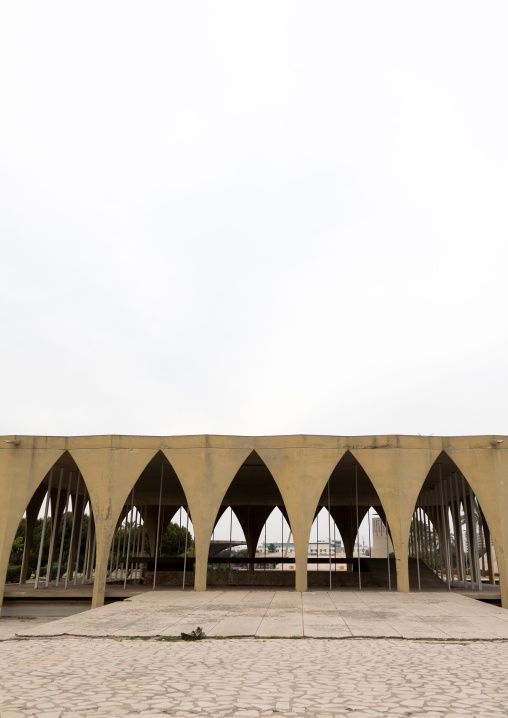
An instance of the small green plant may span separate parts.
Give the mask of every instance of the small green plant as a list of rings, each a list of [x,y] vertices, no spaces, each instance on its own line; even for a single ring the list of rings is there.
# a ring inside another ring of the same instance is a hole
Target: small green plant
[[[198,628],[194,630],[189,634],[181,632],[181,639],[187,641],[194,641],[204,639],[206,638],[206,635],[200,627],[196,627]]]

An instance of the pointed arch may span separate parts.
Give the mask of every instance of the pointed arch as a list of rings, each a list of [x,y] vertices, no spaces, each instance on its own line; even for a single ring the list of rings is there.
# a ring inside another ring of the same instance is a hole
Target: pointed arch
[[[19,515],[16,527],[23,532],[24,542],[19,574],[19,583],[23,584],[35,573],[35,586],[38,587],[42,577],[44,585],[49,585],[54,579],[57,583],[65,576],[65,584],[77,576],[81,557],[83,580],[93,581],[93,576],[95,557],[95,524],[93,508],[86,481],[71,453],[63,449],[53,461],[42,477],[33,471],[27,478],[26,487],[32,493]],[[84,552],[80,558],[80,551],[83,540],[79,527],[84,525],[86,534]],[[33,541],[36,526],[40,529],[40,536],[36,546]]]
[[[485,474],[480,481],[473,469],[466,476],[455,456],[443,449],[439,454],[429,470],[415,502],[409,533],[409,554],[418,563],[418,580],[420,584],[420,563],[424,564],[433,570],[449,588],[462,584],[463,588],[482,590],[482,576],[488,576],[491,583],[495,582],[494,574],[490,526],[484,507],[474,488],[485,498],[490,518],[495,524],[496,516],[489,503],[490,494]],[[482,461],[483,474],[486,467]],[[488,563],[488,574],[485,567]]]
[[[346,547],[347,556],[352,556],[352,551],[358,531],[363,519],[370,507],[380,506],[385,513],[384,505],[370,476],[354,453],[348,449],[337,463],[324,487],[317,506],[327,506],[328,500],[328,480],[330,484],[330,505],[332,516],[336,522]],[[355,512],[358,497],[358,518]]]
[[[124,504],[117,508],[116,530],[111,541],[108,575],[111,580],[127,581],[138,580],[143,576],[147,583],[154,581],[158,584],[168,583],[168,570],[172,573],[175,582],[179,582],[179,568],[183,569],[183,562],[179,561],[179,552],[166,534],[176,512],[182,507],[190,517],[191,512],[183,485],[169,460],[163,451],[159,449],[149,460],[136,478],[124,487]],[[168,550],[173,554],[176,550],[175,560],[171,564],[165,559]],[[192,547],[188,545],[187,554],[189,556]],[[189,569],[193,568],[190,560]],[[180,535],[177,531],[177,542]]]
[[[354,549],[361,525],[370,508],[378,505],[390,527],[390,519],[386,515],[385,508],[372,480],[360,461],[353,451],[347,449],[337,462],[325,482],[320,485],[322,489],[315,510],[316,515],[324,508],[328,509],[331,518],[336,525],[343,543],[345,556],[343,562],[347,564],[347,572],[361,573],[359,550],[355,558]],[[361,576],[358,574],[358,584],[361,585]],[[319,562],[317,557],[313,562]],[[314,582],[317,578],[312,576]]]
[[[287,521],[288,516],[280,489],[267,465],[256,450],[252,450],[244,460],[224,492],[214,522],[214,527],[220,518],[229,507],[237,517],[243,532],[247,546],[249,574],[254,573],[254,560],[257,546],[261,532],[269,516],[276,507],[280,508]],[[236,579],[252,583],[253,577],[241,576]]]

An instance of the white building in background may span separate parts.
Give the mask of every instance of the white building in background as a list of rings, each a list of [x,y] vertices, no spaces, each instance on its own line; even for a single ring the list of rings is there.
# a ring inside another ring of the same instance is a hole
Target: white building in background
[[[387,542],[387,531],[384,523],[379,516],[375,515],[372,519],[372,538],[373,542],[372,549],[372,558],[387,558],[387,544],[388,546],[388,553],[393,553],[393,546],[390,538],[388,534],[388,545]]]
[[[340,540],[333,541],[321,540],[318,542],[309,542],[308,556],[328,556],[330,555],[335,556],[344,555],[342,544]]]

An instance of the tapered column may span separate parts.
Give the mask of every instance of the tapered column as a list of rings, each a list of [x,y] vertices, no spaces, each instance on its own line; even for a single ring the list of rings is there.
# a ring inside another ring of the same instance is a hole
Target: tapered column
[[[234,510],[246,538],[248,557],[254,557],[259,538],[265,522],[265,506],[250,505],[248,506],[235,506]],[[254,561],[250,561],[247,566],[250,573],[254,572]]]
[[[96,550],[95,561],[95,571],[91,609],[96,608],[104,605],[109,561],[110,557],[111,543],[115,532],[116,524],[111,521],[105,521],[103,522],[98,522],[95,533]]]
[[[213,522],[208,521],[205,525],[198,523],[193,523],[195,534],[194,538],[195,544],[194,591],[206,591],[207,579],[208,559]]]
[[[354,506],[331,506],[331,516],[336,524],[342,539],[344,546],[346,557],[353,558],[356,537],[358,533],[359,527],[356,520],[356,510]],[[368,507],[360,506],[358,516],[360,525],[368,510]],[[353,565],[348,563],[347,568],[348,571],[353,571]]]
[[[308,559],[308,550],[311,526],[303,526],[303,522],[296,525],[293,532],[295,551],[295,590],[301,592],[307,591],[308,585],[308,577],[307,573]]]

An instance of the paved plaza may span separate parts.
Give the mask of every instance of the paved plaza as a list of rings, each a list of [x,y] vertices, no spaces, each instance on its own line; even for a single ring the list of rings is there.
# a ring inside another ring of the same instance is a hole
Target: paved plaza
[[[143,593],[126,600],[19,631],[19,636],[139,637],[178,636],[199,626],[211,637],[271,637],[348,638],[352,637],[454,639],[508,639],[508,611],[458,594],[443,592],[402,593],[370,590],[358,591],[321,591],[302,593],[279,590],[235,590],[199,592],[163,589]]]
[[[296,718],[331,718],[335,716],[451,717],[508,715],[508,611],[467,598],[445,593],[400,594],[370,591],[298,593],[281,591],[213,591],[202,593],[160,590],[97,609],[55,620],[10,618],[0,620],[0,718],[39,716],[46,718],[100,718],[108,716],[168,716],[218,718],[277,716]],[[201,626],[211,638],[194,643],[168,638]],[[252,637],[218,639],[230,635]]]

